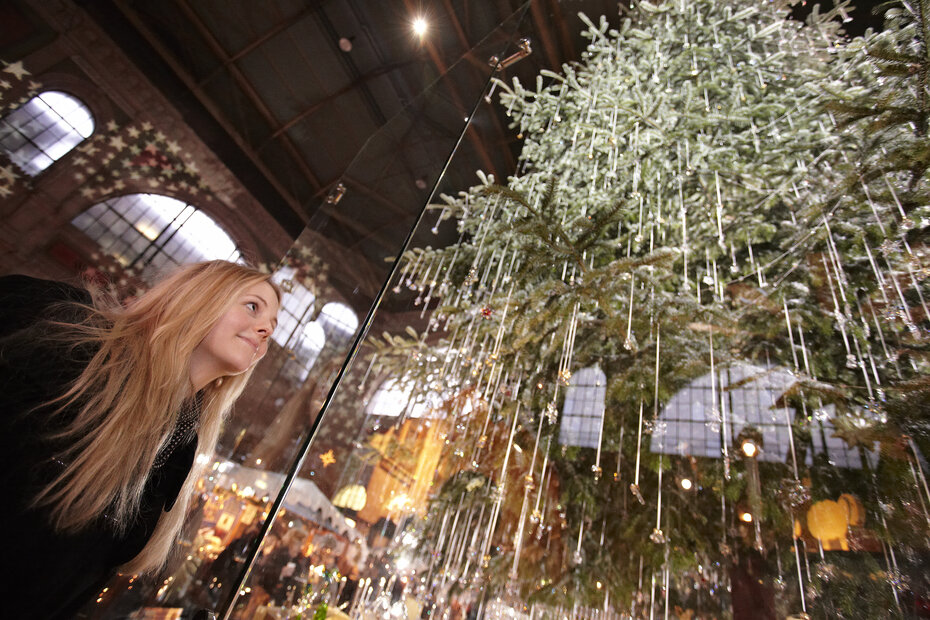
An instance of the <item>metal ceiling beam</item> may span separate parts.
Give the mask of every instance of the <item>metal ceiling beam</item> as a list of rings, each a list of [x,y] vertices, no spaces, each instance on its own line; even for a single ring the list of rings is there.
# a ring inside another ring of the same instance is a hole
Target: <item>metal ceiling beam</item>
[[[227,68],[238,86],[245,94],[248,99],[255,107],[268,124],[272,131],[276,131],[280,125],[252,84],[235,63],[229,63]],[[190,6],[186,0],[176,0],[179,7],[212,51],[222,63],[226,64],[229,60],[229,56],[219,41]],[[288,154],[294,161],[317,193],[321,190],[322,184],[309,167],[303,156],[287,135],[280,136],[280,142]]]
[[[531,5],[531,10],[533,22],[543,48],[547,60],[552,70],[559,70],[560,66],[558,51],[555,46],[550,29],[546,22],[545,8],[543,4],[546,0],[532,0]]]
[[[452,18],[453,25],[460,43],[468,55],[468,58],[472,59],[474,55],[467,53],[472,47],[450,0],[442,0],[445,7]],[[501,124],[498,114],[490,114],[494,124],[495,131],[501,135],[507,135],[507,131]],[[503,153],[506,157],[509,170],[514,170],[517,166],[509,149],[504,149]],[[480,59],[473,59],[479,62]]]
[[[158,37],[151,30],[143,19],[123,0],[114,0],[115,6],[134,28],[156,52],[163,62],[168,65],[175,74],[185,85],[207,111],[247,157],[255,167],[275,189],[300,219],[306,224],[308,216],[298,199],[286,188],[281,183],[265,164],[251,145],[247,143],[226,117],[216,103],[203,90]]]
[[[413,63],[410,61],[400,63],[394,63],[380,67],[374,71],[362,75],[349,84],[341,88],[332,94],[308,107],[284,123],[261,144],[260,149],[268,142],[276,138],[300,122],[318,111],[326,105],[377,77],[384,75]]]
[[[227,60],[219,67],[202,80],[202,83],[206,83],[212,79],[223,69],[236,62],[276,36],[294,26],[305,17],[321,9],[321,5],[317,4],[311,4],[310,6],[289,17],[278,22],[267,31],[238,51],[234,54],[227,56]]]
[[[468,132],[468,138],[473,144],[488,173],[495,173],[496,178],[501,175],[496,174],[496,169],[489,155],[485,146],[477,135],[473,132]],[[433,44],[429,42],[425,43],[428,54],[436,67],[440,76],[446,73],[447,67]],[[449,94],[450,98],[454,104],[464,110],[469,110],[471,107],[466,107],[454,86],[450,84],[449,89]],[[415,14],[418,8],[412,0],[403,0],[407,9],[411,14]],[[450,16],[453,20],[458,21],[454,13]]]
[[[557,24],[558,28],[559,37],[563,52],[563,57],[573,59],[579,58],[577,57],[572,39],[572,33],[569,31],[567,23],[558,0],[549,0],[548,2],[553,19],[553,22]]]

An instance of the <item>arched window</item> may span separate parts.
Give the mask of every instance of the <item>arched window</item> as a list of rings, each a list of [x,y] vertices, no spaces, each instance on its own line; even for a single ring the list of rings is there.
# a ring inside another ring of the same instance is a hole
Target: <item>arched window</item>
[[[175,265],[214,259],[241,261],[241,256],[234,242],[211,218],[194,207],[179,200],[165,196],[152,194],[131,194],[107,200],[92,206],[72,220],[72,224],[97,242],[103,251],[112,256],[125,267],[141,270],[142,278],[151,281],[155,275]]]
[[[273,335],[274,340],[278,342],[283,348],[292,348],[302,336],[302,326],[306,326],[313,309],[315,295],[308,289],[293,279],[296,271],[293,267],[282,267],[275,272],[272,279],[282,290],[283,295],[278,317],[278,325]]]
[[[94,120],[89,110],[82,102],[70,95],[59,91],[46,91],[33,98],[0,120],[0,146],[10,159],[28,174],[34,176],[43,171],[94,132]]]
[[[723,437],[732,456],[740,433],[747,425],[759,432],[762,439],[762,450],[757,458],[761,461],[789,463],[791,434],[787,426],[793,423],[796,413],[793,408],[785,407],[782,396],[799,380],[795,375],[782,368],[768,368],[745,363],[735,363],[716,368],[716,378],[709,373],[694,380],[678,392],[663,406],[651,440],[651,450],[655,453],[721,458]],[[816,411],[811,424],[811,439],[814,453],[823,454],[837,467],[861,468],[861,461],[858,451],[848,447],[842,439],[833,436],[835,429],[830,419],[836,413],[832,404]],[[807,459],[810,464],[811,455],[808,451]]]
[[[366,408],[366,414],[389,417],[397,417],[406,412],[406,417],[413,418],[432,417],[429,413],[442,405],[442,396],[435,392],[414,391],[415,384],[411,383],[403,384],[395,379],[390,379],[383,382],[370,400]]]
[[[597,448],[601,426],[605,412],[606,378],[603,372],[597,367],[589,367],[572,374],[566,393],[559,433],[559,443],[564,446],[573,446]]]

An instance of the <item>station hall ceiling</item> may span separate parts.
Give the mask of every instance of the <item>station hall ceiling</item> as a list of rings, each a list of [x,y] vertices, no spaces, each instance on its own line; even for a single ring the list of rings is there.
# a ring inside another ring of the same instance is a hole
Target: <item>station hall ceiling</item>
[[[476,183],[476,169],[503,179],[515,171],[520,142],[498,103],[479,101],[490,72],[489,56],[515,53],[519,38],[529,38],[533,53],[497,75],[532,85],[541,69],[559,71],[563,63],[580,60],[586,45],[580,11],[596,21],[603,14],[614,27],[620,22],[617,0],[127,0],[76,0],[177,107],[187,123],[295,239],[307,223],[326,221],[324,236],[356,254],[366,264],[342,275],[343,285],[371,298],[383,279],[385,259],[396,255],[415,217],[424,204],[463,126],[463,116],[477,103],[483,121],[471,123],[442,187],[461,191]],[[437,246],[455,241],[455,228],[449,223],[432,236],[422,225],[415,242]],[[325,202],[340,181],[356,199],[349,211]],[[413,33],[412,24],[418,16],[428,23],[422,38]]]

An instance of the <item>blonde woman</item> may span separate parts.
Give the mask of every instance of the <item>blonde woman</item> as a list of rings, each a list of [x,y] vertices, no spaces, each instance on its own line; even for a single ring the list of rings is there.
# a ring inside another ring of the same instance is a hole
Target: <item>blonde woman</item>
[[[124,307],[95,299],[86,291],[58,283],[17,276],[0,277],[0,436],[0,493],[4,499],[0,527],[6,541],[3,557],[6,579],[0,579],[0,618],[71,618],[117,569],[125,573],[152,572],[163,564],[181,527],[196,474],[193,466],[196,452],[213,452],[224,416],[242,391],[257,361],[265,356],[281,298],[266,274],[222,260],[185,266]]]

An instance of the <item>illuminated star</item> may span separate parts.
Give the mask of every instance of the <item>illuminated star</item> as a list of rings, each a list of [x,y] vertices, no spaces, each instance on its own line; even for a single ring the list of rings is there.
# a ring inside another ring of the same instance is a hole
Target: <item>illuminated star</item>
[[[319,457],[324,467],[328,467],[330,465],[336,462],[333,452],[331,449],[325,453],[321,454]]]
[[[17,61],[17,62],[6,64],[4,71],[13,74],[17,79],[22,80],[25,75],[30,75],[29,71],[25,69],[21,61]]]

